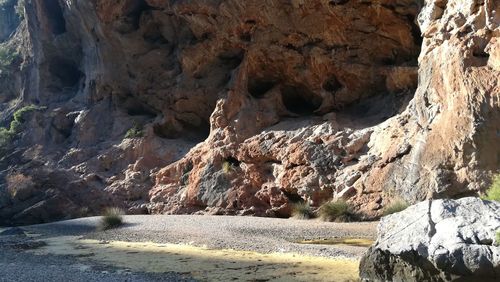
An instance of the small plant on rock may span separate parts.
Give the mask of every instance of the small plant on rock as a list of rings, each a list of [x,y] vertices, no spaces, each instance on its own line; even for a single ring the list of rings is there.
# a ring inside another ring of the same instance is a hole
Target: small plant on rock
[[[233,157],[229,157],[225,159],[224,160],[222,163],[222,171],[225,173],[223,174],[227,174],[234,171],[239,167],[241,162],[235,158]]]
[[[18,133],[22,132],[22,126],[26,121],[26,115],[31,112],[36,111],[47,109],[45,107],[41,107],[33,105],[29,105],[24,107],[23,107],[16,111],[13,115],[13,119],[10,124],[9,128],[0,127],[0,150],[5,149],[10,143]]]
[[[500,231],[499,229],[496,233],[496,246],[500,246]]]
[[[293,205],[292,210],[292,217],[296,219],[302,219],[300,220],[310,219],[314,217],[314,214],[312,209],[309,204],[304,202],[300,202]]]
[[[99,229],[104,230],[106,230],[116,228],[122,225],[123,223],[123,218],[124,212],[122,209],[118,208],[107,208],[101,219]]]
[[[226,174],[234,170],[233,166],[232,165],[229,161],[224,161],[222,164],[222,169],[225,174]]]
[[[408,208],[409,204],[406,202],[402,200],[396,200],[384,208],[383,215],[385,216],[396,213],[400,212]]]
[[[493,178],[493,182],[492,184],[486,193],[486,196],[482,199],[493,201],[500,201],[500,174]]]
[[[25,0],[19,0],[16,6],[15,7],[16,14],[22,19],[25,17],[25,13],[24,9],[25,5]]]
[[[4,73],[8,73],[11,67],[14,63],[19,57],[19,54],[11,48],[4,45],[0,45],[0,74]]]
[[[349,204],[345,200],[339,199],[334,201],[328,202],[322,205],[319,210],[319,215],[322,220],[332,222],[332,221],[339,222],[343,222],[350,221],[351,216]]]
[[[138,138],[143,137],[143,130],[141,126],[137,124],[136,124],[126,132],[125,138],[129,139],[134,138]]]

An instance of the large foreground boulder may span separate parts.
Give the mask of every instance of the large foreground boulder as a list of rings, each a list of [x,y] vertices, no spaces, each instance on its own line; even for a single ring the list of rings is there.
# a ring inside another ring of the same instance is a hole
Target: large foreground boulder
[[[500,281],[500,249],[495,235],[500,229],[500,206],[499,202],[484,201],[478,198],[463,198],[458,200],[442,200],[426,201],[410,207],[402,212],[385,217],[381,221],[378,227],[378,237],[375,245],[370,248],[363,258],[360,265],[360,276],[365,281]]]

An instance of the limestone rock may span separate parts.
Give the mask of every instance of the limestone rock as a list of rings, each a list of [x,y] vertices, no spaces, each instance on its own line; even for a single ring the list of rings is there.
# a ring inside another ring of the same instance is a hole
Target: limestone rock
[[[431,198],[470,195],[483,191],[500,164],[499,134],[500,130],[498,1],[462,0],[296,1],[260,0],[213,0],[207,1],[141,0],[108,1],[104,0],[26,0],[23,20],[12,21],[0,15],[0,30],[17,25],[14,32],[0,32],[1,45],[16,46],[20,57],[7,73],[0,74],[0,126],[8,126],[15,110],[31,103],[47,107],[26,120],[20,132],[0,153],[0,224],[25,223],[100,213],[106,206],[116,205],[135,213],[194,213],[206,211],[221,214],[247,214],[288,217],[294,201],[306,201],[315,207],[335,197],[347,198],[360,218],[377,219],[386,203],[396,195],[411,203]],[[14,189],[7,180],[19,174],[33,183]],[[124,138],[130,129],[138,134]]]
[[[456,200],[438,200],[426,201],[410,207],[404,211],[383,218],[379,224],[377,241],[364,256],[360,265],[361,278],[366,281],[451,281],[457,279],[461,281],[497,281],[500,277],[500,248],[496,239],[496,232],[500,231],[500,204],[496,202],[484,201],[478,198],[469,197]]]

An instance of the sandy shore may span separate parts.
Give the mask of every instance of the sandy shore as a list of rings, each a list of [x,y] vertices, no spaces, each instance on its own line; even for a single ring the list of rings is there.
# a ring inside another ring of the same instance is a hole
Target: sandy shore
[[[182,216],[159,216],[125,216],[125,226],[118,229],[105,231],[95,231],[100,218],[85,218],[48,224],[23,227],[26,232],[32,234],[32,240],[43,241],[47,245],[25,251],[37,256],[62,257],[69,261],[86,266],[77,268],[77,272],[87,273],[103,267],[108,268],[107,272],[129,275],[130,281],[153,281],[165,273],[164,281],[181,281],[193,279],[199,281],[351,281],[357,280],[357,267],[359,258],[367,248],[366,241],[375,236],[376,223],[328,223],[317,221],[246,217]],[[333,242],[339,242],[339,238],[355,238],[365,242],[359,246],[342,244],[331,245],[299,244],[298,241],[332,239]],[[86,281],[77,279],[71,281]]]

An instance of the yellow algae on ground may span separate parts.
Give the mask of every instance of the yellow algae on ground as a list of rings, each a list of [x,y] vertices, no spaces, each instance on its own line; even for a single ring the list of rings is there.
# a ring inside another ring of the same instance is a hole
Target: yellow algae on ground
[[[80,240],[76,237],[59,237],[45,240],[49,245],[33,251],[34,253],[65,255],[72,255],[121,268],[126,268],[133,271],[154,272],[174,272],[186,274],[203,281],[358,281],[358,261],[345,259],[335,259],[279,253],[265,254],[247,251],[225,250],[211,249],[187,245],[113,241],[105,242],[94,240]]]
[[[331,239],[326,239],[306,240],[298,241],[295,243],[306,244],[310,244],[331,245],[345,245],[363,247],[369,247],[374,244],[374,240],[365,238],[335,238]]]

